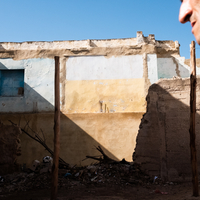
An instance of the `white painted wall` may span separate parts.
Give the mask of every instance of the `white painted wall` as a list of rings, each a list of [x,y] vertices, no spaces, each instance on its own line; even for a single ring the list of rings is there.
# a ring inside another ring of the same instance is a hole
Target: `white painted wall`
[[[95,80],[116,79],[125,79],[142,78],[143,76],[143,60],[142,55],[131,55],[129,56],[125,56],[115,57],[113,56],[109,58],[102,56],[90,56],[74,57],[70,57],[66,62],[67,71],[66,75],[66,79],[69,80]]]
[[[174,76],[178,76],[183,78],[188,77],[189,77],[189,67],[183,63],[181,58],[159,58],[157,59],[158,73],[158,79],[165,78],[172,78]]]
[[[128,56],[112,57],[108,58],[104,56],[89,56],[69,57],[66,62],[66,66],[67,70],[66,77],[67,80],[96,80],[119,79],[126,79],[143,78],[143,60],[142,55],[130,55]],[[148,75],[149,81],[150,79],[151,84],[155,83],[161,78],[171,78],[180,74],[181,77],[188,77],[189,75],[188,66],[183,63],[181,59],[177,58],[157,58],[157,54],[147,54]]]
[[[158,81],[158,77],[157,62],[157,55],[155,54],[147,54],[147,59],[148,73],[148,77],[150,81],[151,84],[156,83]]]
[[[0,112],[40,112],[53,111],[54,109],[53,104],[54,106],[54,59],[35,59],[21,60],[17,61],[12,59],[0,59],[0,69],[24,69],[25,74],[24,75],[24,97],[0,97]]]
[[[34,59],[21,60],[5,59],[0,59],[0,69],[25,69],[24,83],[25,81],[24,90],[24,97],[0,97],[0,112],[39,112],[54,111],[54,59]],[[97,80],[107,80],[130,79],[139,79],[143,78],[143,55],[128,55],[126,56],[113,57],[97,56],[89,56],[69,57],[66,62],[66,78],[68,81]],[[156,82],[161,78],[171,78],[174,76],[189,77],[189,67],[184,64],[184,60],[181,58],[157,58],[157,54],[148,54],[147,57],[148,73],[148,77],[151,83],[152,84]]]

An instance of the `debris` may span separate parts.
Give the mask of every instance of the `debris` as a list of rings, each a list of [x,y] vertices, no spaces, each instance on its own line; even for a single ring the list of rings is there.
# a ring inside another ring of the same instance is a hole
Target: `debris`
[[[154,176],[153,183],[154,184],[159,185],[157,184],[162,184],[163,183],[162,179],[158,176]]]
[[[49,156],[45,156],[43,159],[43,162],[46,163],[53,162],[53,158]]]
[[[141,170],[139,165],[135,163],[127,164],[123,164],[119,163],[117,164],[99,163],[88,166],[84,167],[73,167],[66,169],[59,169],[58,176],[58,188],[71,188],[75,186],[81,185],[98,184],[114,184],[124,186],[132,184],[135,185],[141,185],[145,186],[146,185],[153,184],[152,179]],[[1,188],[0,193],[12,193],[12,192],[33,190],[38,188],[47,189],[51,189],[51,174],[47,169],[47,165],[51,163],[40,162],[36,170],[29,173],[30,171],[18,173],[11,174],[4,176],[4,182],[0,183]],[[39,161],[36,160],[37,165]]]
[[[34,140],[41,144],[52,156],[52,157],[54,156],[54,152],[48,147],[45,141],[44,132],[43,134],[42,129],[41,131],[43,136],[43,140],[41,137],[38,133],[31,129],[29,125],[29,124],[28,120],[27,123],[24,129],[20,128],[22,127],[19,127],[23,133],[24,133]],[[62,158],[59,157],[59,166],[64,168],[68,168],[69,166],[69,164],[65,162]],[[30,130],[33,134],[33,135],[29,133],[27,133],[29,132],[25,130],[25,129],[27,126],[29,131]],[[10,123],[16,126],[18,126],[10,120],[9,121]]]
[[[1,175],[0,178],[0,182],[4,182],[4,179]]]
[[[67,173],[63,176],[66,177],[72,176],[72,174],[71,173]]]
[[[169,194],[167,193],[169,192],[161,192],[160,190],[156,189],[154,192],[158,194],[159,193],[165,195]]]
[[[94,147],[103,155],[97,156],[85,156],[87,157],[83,160],[89,159],[88,158],[92,159],[97,160],[102,163],[106,163],[119,164],[119,163],[124,164],[131,164],[128,162],[123,158],[122,161],[117,161],[112,159],[105,154],[103,150],[99,145],[98,147]]]
[[[46,156],[43,158],[43,162],[41,168],[43,169],[40,170],[40,174],[43,173],[47,172],[51,172],[52,170],[53,163],[53,159],[49,156]]]
[[[155,175],[153,183],[154,182],[155,184],[155,182],[158,177],[156,176]]]
[[[97,176],[93,178],[90,180],[93,181],[97,178]]]
[[[79,176],[79,172],[75,174],[75,177],[78,177]]]
[[[40,161],[36,160],[34,160],[31,167],[29,168],[33,171],[36,171],[38,168],[40,164]]]
[[[40,170],[40,174],[44,173],[49,172],[52,170],[48,168],[50,167],[45,167]]]

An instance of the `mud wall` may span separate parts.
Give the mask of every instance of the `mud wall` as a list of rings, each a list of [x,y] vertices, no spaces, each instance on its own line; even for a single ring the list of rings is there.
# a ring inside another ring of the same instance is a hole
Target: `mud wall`
[[[135,161],[141,163],[143,168],[152,176],[161,176],[164,180],[175,181],[191,180],[190,150],[189,145],[189,123],[190,110],[189,106],[190,90],[190,79],[185,79],[175,78],[168,80],[160,80],[157,84],[153,84],[149,89],[147,100],[147,111],[141,120],[140,129],[138,133],[135,151],[133,157]],[[196,127],[198,166],[200,166],[200,156],[199,152],[200,144],[200,117],[199,112],[200,98],[200,81],[198,78],[197,95],[197,104]]]
[[[21,131],[17,126],[11,125],[4,125],[0,120],[0,153],[0,173],[1,175],[14,172],[14,171],[18,170],[19,167],[17,159],[21,154],[21,144],[19,136],[20,138]]]

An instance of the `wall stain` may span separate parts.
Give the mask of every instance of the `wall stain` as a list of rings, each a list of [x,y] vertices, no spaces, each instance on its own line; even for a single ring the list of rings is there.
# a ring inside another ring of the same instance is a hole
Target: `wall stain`
[[[61,57],[60,62],[60,75],[61,91],[61,107],[62,109],[65,105],[65,90],[66,76],[66,72],[67,74],[66,69],[66,63],[68,59],[68,57]]]
[[[175,70],[178,77],[181,77],[178,63],[174,57],[172,57],[172,59],[175,65],[176,65],[176,69]]]
[[[149,86],[151,85],[150,81],[148,77],[148,68],[147,57],[147,53],[144,53],[143,56],[143,77],[145,81],[145,87],[144,85],[145,89],[144,87],[145,93],[146,96],[148,93]]]

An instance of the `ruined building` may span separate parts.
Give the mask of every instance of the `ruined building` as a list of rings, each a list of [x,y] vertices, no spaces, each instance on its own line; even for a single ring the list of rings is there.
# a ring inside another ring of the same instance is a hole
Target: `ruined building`
[[[0,43],[0,119],[5,125],[9,124],[8,119],[23,127],[28,124],[32,130],[41,133],[42,130],[46,142],[51,149],[53,149],[54,102],[54,56],[60,56],[60,65],[61,121],[61,147],[60,156],[68,163],[72,164],[85,165],[91,163],[91,160],[82,161],[86,155],[95,155],[99,153],[94,150],[94,146],[100,145],[109,156],[117,160],[125,159],[131,162],[133,152],[136,145],[136,139],[141,121],[147,107],[146,97],[149,87],[153,84],[164,78],[181,77],[179,78],[189,77],[189,67],[184,63],[185,59],[179,56],[179,43],[176,41],[156,41],[153,34],[145,38],[141,32],[137,32],[137,37],[125,39],[95,40],[71,41],[37,42],[32,42],[14,43],[8,42]],[[34,159],[40,160],[49,153],[42,146],[24,134],[20,134],[21,146],[21,155],[17,159],[17,163],[30,165]],[[154,126],[150,126],[150,128],[138,138],[138,148],[135,155],[135,159],[147,166],[148,160],[143,161],[141,157],[146,157],[142,153],[150,150],[154,142],[149,143],[150,139],[145,139],[150,129],[153,135],[159,123],[155,122]],[[156,164],[155,173],[161,173],[160,165],[156,160]],[[158,98],[157,92],[151,91],[154,97]],[[159,144],[160,139],[157,134],[156,138]],[[144,141],[144,146],[142,146],[140,141]],[[152,153],[159,154],[158,150]],[[142,123],[147,123],[143,118]]]

